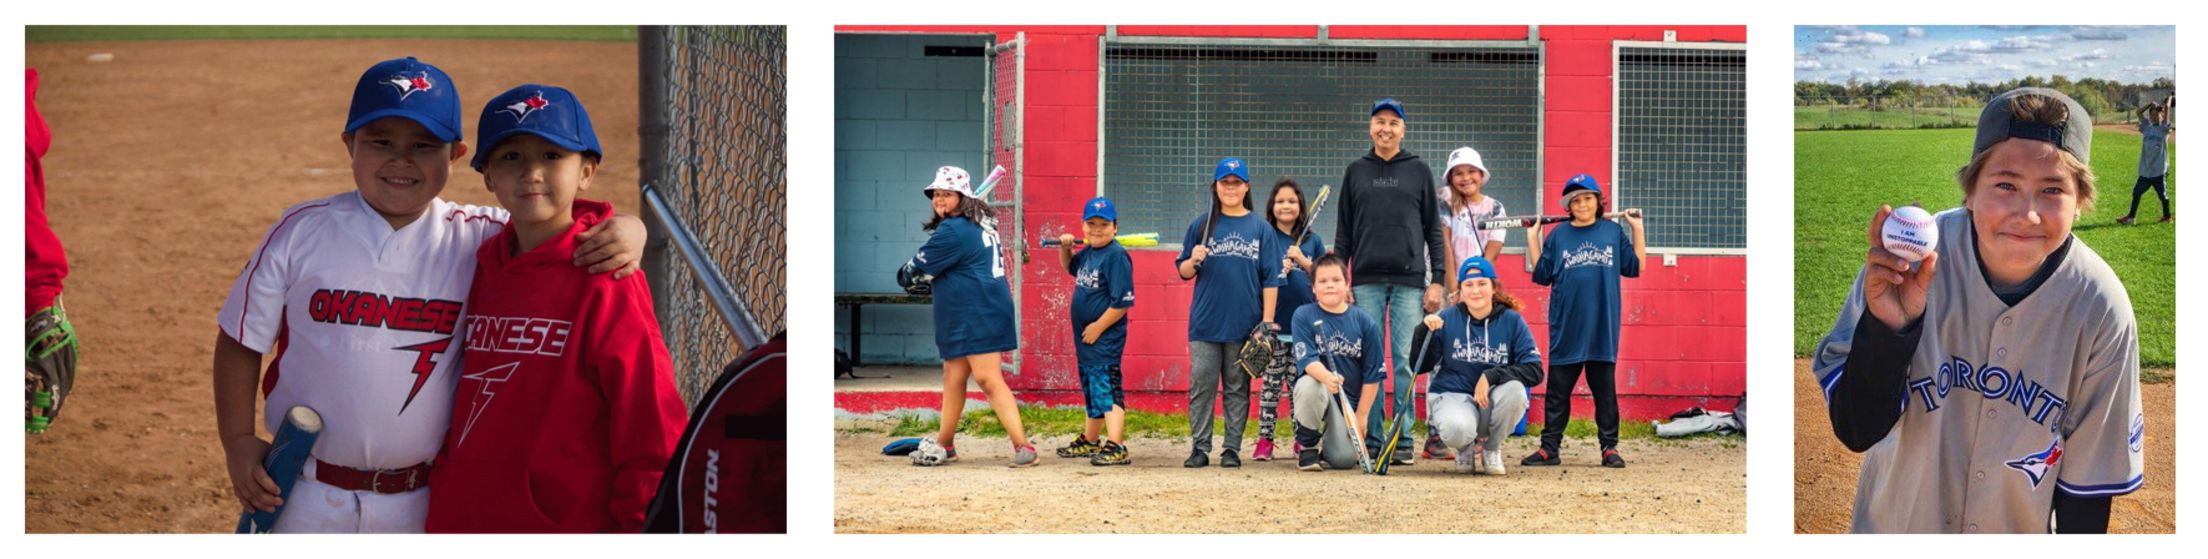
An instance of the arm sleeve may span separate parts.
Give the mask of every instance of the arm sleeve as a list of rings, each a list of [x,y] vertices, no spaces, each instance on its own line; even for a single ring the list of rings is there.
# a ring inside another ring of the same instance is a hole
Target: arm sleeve
[[[1552,286],[1557,277],[1559,260],[1556,256],[1557,247],[1556,230],[1563,226],[1559,226],[1550,230],[1541,240],[1541,252],[1540,257],[1534,264],[1530,280],[1539,285],[1546,286]]]
[[[1109,256],[1116,257],[1107,263],[1106,284],[1113,301],[1109,306],[1113,308],[1131,308],[1135,303],[1135,291],[1132,276],[1131,258],[1124,251]]]
[[[1443,234],[1435,196],[1423,196],[1422,201],[1423,211],[1419,212],[1422,222],[1428,262],[1427,283],[1433,285],[1447,285],[1450,266],[1446,261],[1448,257],[1447,237]],[[1426,191],[1432,192],[1430,184]]]
[[[967,250],[965,234],[968,230],[965,223],[955,220],[947,220],[939,224],[910,263],[922,272],[931,275],[942,275],[954,267],[963,257]]]
[[[1528,388],[1539,385],[1544,377],[1543,361],[1538,346],[1535,342],[1530,329],[1522,317],[1514,312],[1509,322],[1513,331],[1512,350],[1512,362],[1509,366],[1489,369],[1487,375],[1491,386],[1514,380],[1519,381]]]
[[[284,298],[295,278],[291,261],[296,233],[327,210],[327,201],[318,201],[290,208],[271,228],[235,280],[218,315],[219,328],[227,335],[249,349],[265,355],[271,351],[283,320]]]
[[[641,532],[648,506],[654,498],[665,469],[685,427],[689,411],[674,384],[673,367],[653,312],[648,288],[642,276],[633,275],[622,280],[610,280],[591,304],[588,344],[583,358],[604,396],[607,405],[609,462],[614,466],[613,491],[607,504],[618,532]]]
[[[2088,329],[2081,342],[2091,347],[2083,380],[2060,412],[2063,452],[2058,478],[2058,493],[2081,497],[2110,497],[2131,493],[2144,483],[2143,448],[2146,428],[2139,386],[2137,330],[2127,301],[2123,302],[2118,316],[2103,322],[2109,326]]]
[[[1894,332],[1864,310],[1861,276],[1860,272],[1833,328],[1819,344],[1812,365],[1828,405],[1828,418],[1836,436],[1853,452],[1864,452],[1888,436],[1905,408],[1907,371],[1922,335],[1921,321]]]
[[[1641,274],[1643,263],[1636,255],[1636,246],[1633,240],[1630,228],[1623,226],[1615,226],[1619,234],[1620,257],[1623,262],[1620,267],[1620,276],[1628,278],[1637,278]]]
[[[454,222],[456,227],[461,231],[462,242],[467,246],[479,246],[484,242],[501,232],[510,220],[510,212],[500,207],[463,204],[454,204],[454,209],[445,217]],[[612,218],[610,213],[607,218]]]
[[[2078,497],[2059,491],[2054,496],[2052,508],[2055,521],[2055,532],[2065,534],[2107,534],[2113,497]]]

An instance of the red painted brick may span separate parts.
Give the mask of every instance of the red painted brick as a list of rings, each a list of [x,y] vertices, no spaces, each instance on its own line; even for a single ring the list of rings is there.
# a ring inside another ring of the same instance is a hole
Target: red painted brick
[[[1030,106],[1090,107],[1092,111],[1097,101],[1097,72],[1093,70],[1030,70],[1026,74],[1026,86],[1027,101]]]
[[[1132,36],[1182,36],[1205,37],[1263,37],[1286,38],[1315,38],[1317,34],[1317,26],[1171,26],[1149,25],[1129,25],[1116,27],[1119,35]]]
[[[1549,41],[1545,55],[1548,75],[1608,76],[1612,74],[1614,48],[1610,40]]]
[[[1393,26],[1341,25],[1329,27],[1329,37],[1335,39],[1386,39],[1520,41],[1526,39],[1529,28],[1525,26],[1493,25],[1485,26]]]
[[[1606,152],[1612,143],[1611,114],[1607,112],[1550,112],[1547,116],[1547,132],[1545,138],[1548,145],[1563,147],[1584,147],[1603,148]],[[1608,175],[1608,161],[1605,157],[1601,175]],[[1608,184],[1612,182],[1605,177],[1597,177],[1602,183]],[[1569,178],[1569,174],[1558,178],[1559,182]]]
[[[1097,36],[1059,35],[1036,36],[1030,35],[1031,43],[1027,49],[1027,66],[1028,71],[1043,70],[1096,70],[1099,61]]]

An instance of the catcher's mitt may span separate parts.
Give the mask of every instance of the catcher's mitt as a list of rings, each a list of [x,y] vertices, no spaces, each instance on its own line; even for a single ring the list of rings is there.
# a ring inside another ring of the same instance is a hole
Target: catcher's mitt
[[[908,262],[897,271],[897,282],[900,287],[909,294],[925,296],[932,294],[932,284],[933,276],[920,271],[916,266]]]
[[[29,316],[26,325],[26,429],[28,433],[42,433],[56,418],[72,388],[78,353],[78,346],[73,327],[68,320],[59,299],[54,305]]]
[[[1279,342],[1273,330],[1273,323],[1259,322],[1251,331],[1238,356],[1238,364],[1252,377],[1261,377],[1273,363],[1273,356]]]

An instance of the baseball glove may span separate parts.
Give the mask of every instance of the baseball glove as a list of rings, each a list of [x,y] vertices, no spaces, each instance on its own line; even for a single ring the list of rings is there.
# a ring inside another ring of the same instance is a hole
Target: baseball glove
[[[26,429],[28,433],[42,433],[58,415],[72,388],[78,353],[77,337],[58,298],[55,305],[41,310],[29,317],[26,324]]]
[[[1253,378],[1262,376],[1273,363],[1273,358],[1278,342],[1271,323],[1259,322],[1251,331],[1248,339],[1238,355],[1238,364]]]
[[[932,284],[933,276],[920,271],[916,266],[908,262],[897,271],[897,282],[900,287],[909,294],[914,295],[927,296],[932,294]]]

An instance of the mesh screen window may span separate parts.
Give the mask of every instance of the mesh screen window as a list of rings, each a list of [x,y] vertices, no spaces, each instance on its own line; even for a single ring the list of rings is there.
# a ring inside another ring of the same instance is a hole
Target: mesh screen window
[[[1324,183],[1339,186],[1346,166],[1372,149],[1366,122],[1373,101],[1390,96],[1404,103],[1408,133],[1403,145],[1434,169],[1436,186],[1443,186],[1448,151],[1467,144],[1480,151],[1491,174],[1484,192],[1501,200],[1514,215],[1535,209],[1539,178],[1541,49],[1534,46],[1439,48],[1433,46],[1249,45],[1158,44],[1117,38],[1104,43],[1103,192],[1119,205],[1122,233],[1159,232],[1162,244],[1178,245],[1190,222],[1209,208],[1210,173],[1220,157],[1242,157],[1249,165],[1260,212],[1278,177],[1296,179],[1309,200]],[[1315,233],[1332,249],[1339,190],[1318,217]],[[1523,248],[1523,235],[1512,234],[1508,247]]]
[[[1696,48],[1620,46],[1618,50],[1616,114],[1618,207],[1642,207],[1649,217],[1648,244],[1652,247],[1736,251],[1745,249],[1745,51]]]

